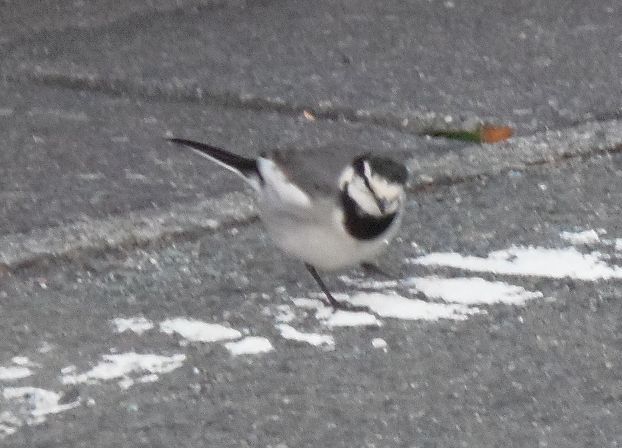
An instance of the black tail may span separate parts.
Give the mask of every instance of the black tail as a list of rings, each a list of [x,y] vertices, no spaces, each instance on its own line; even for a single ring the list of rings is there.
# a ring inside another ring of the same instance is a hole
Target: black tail
[[[244,157],[231,153],[219,148],[191,140],[175,138],[170,138],[169,141],[186,146],[194,150],[200,154],[207,157],[244,177],[261,177],[258,171],[256,160]]]

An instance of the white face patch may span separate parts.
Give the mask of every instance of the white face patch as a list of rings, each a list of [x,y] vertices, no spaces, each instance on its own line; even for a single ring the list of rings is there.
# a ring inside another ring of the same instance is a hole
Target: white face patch
[[[386,204],[385,209],[385,213],[391,213],[396,211],[399,207],[402,197],[404,193],[404,189],[402,185],[388,181],[383,177],[377,175],[373,175],[369,180],[370,187],[373,189],[375,194],[378,199]]]
[[[382,216],[382,212],[379,208],[378,204],[374,195],[367,187],[363,179],[359,176],[355,175],[348,185],[347,193],[365,213],[375,216]]]
[[[377,175],[373,175],[369,180],[370,185],[378,197],[379,198],[391,202],[397,201],[401,196],[404,189],[402,185],[395,183],[387,181],[386,178]]]

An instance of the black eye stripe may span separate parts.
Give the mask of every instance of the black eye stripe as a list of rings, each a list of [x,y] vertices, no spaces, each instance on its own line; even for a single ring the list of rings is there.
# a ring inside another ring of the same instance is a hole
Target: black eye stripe
[[[358,157],[360,158],[355,159],[353,163],[353,167],[356,173],[363,179],[364,183],[367,188],[373,195],[377,201],[377,195],[373,188],[371,187],[370,182],[365,172],[365,162],[366,158],[362,157]]]
[[[364,159],[363,157],[358,157],[360,158],[355,159],[352,166],[358,175],[364,178],[365,178],[365,174]]]
[[[363,178],[365,185],[376,198],[376,194],[375,192],[371,186],[369,180],[366,176],[363,176]]]

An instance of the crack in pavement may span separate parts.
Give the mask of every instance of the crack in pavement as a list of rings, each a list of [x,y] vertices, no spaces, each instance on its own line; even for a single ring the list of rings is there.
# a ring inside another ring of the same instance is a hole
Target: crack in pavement
[[[177,239],[191,239],[210,231],[252,223],[256,220],[257,214],[251,197],[241,192],[232,192],[217,198],[190,204],[176,204],[167,209],[147,212],[132,212],[127,215],[69,223],[63,226],[34,230],[28,233],[10,234],[0,237],[0,271],[14,271],[35,266],[44,266],[51,261],[66,258],[74,259],[102,252],[140,247]]]
[[[232,109],[261,112],[271,112],[293,117],[310,114],[315,119],[333,121],[343,120],[354,123],[366,124],[424,136],[429,129],[442,130],[452,129],[464,122],[468,128],[477,124],[481,121],[477,116],[456,117],[449,123],[445,120],[445,115],[431,111],[415,113],[411,112],[408,117],[387,113],[376,113],[372,111],[320,102],[316,105],[289,103],[281,99],[248,94],[242,95],[236,92],[210,90],[193,81],[176,78],[169,80],[144,79],[101,76],[94,74],[87,75],[63,73],[35,66],[1,74],[5,81],[22,84],[30,83],[48,87],[56,87],[101,93],[113,96],[131,96],[162,101],[177,101],[189,103],[214,105]]]
[[[460,129],[473,129],[483,122],[478,116],[471,114],[454,116],[448,121],[445,114],[434,111],[409,112],[408,116],[351,107],[344,105],[336,105],[331,102],[320,102],[316,104],[292,103],[277,97],[269,97],[223,90],[219,91],[211,90],[192,80],[177,78],[162,80],[143,78],[129,78],[88,74],[67,73],[48,68],[44,68],[35,64],[29,67],[24,64],[18,69],[12,71],[0,72],[0,78],[5,82],[20,84],[33,84],[45,87],[54,87],[77,91],[87,91],[117,97],[132,97],[150,100],[212,105],[242,111],[276,113],[291,117],[306,116],[316,120],[339,121],[370,125],[420,136],[428,136],[430,129],[439,132]],[[622,115],[621,111],[611,111],[597,114],[583,121],[571,121],[554,129],[564,131],[586,124],[620,120]]]
[[[124,216],[70,223],[64,226],[46,229],[38,229],[26,234],[10,234],[0,238],[0,271],[12,271],[37,265],[45,265],[60,258],[75,258],[101,252],[144,246],[166,241],[193,240],[208,231],[215,231],[235,225],[245,225],[255,222],[258,218],[252,197],[242,192],[235,192],[198,203],[176,204],[168,209],[151,212],[132,212]],[[586,158],[622,152],[622,121],[615,120],[603,123],[597,122],[586,124],[567,131],[554,130],[528,137],[515,138],[502,145],[476,145],[466,148],[462,151],[424,160],[411,159],[408,163],[411,172],[418,174],[408,187],[410,192],[425,193],[437,187],[462,183],[485,176],[491,177],[550,163],[562,163],[571,159]]]
[[[422,160],[412,160],[409,167],[413,173],[419,173],[412,185],[413,192],[433,186],[449,185],[463,182],[483,176],[496,176],[515,170],[523,170],[529,167],[562,162],[571,159],[582,158],[587,159],[595,156],[622,152],[622,120],[613,120],[605,122],[591,122],[569,129],[558,129],[535,134],[531,136],[514,138],[502,144],[469,146],[459,153],[453,152],[439,157]]]

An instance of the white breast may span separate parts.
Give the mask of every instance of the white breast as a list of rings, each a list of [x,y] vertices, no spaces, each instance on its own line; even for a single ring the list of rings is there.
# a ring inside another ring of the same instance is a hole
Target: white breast
[[[347,233],[343,225],[343,219],[342,212],[332,205],[329,209],[325,204],[312,209],[282,211],[261,200],[260,205],[261,217],[267,231],[277,246],[289,255],[312,265],[321,270],[336,270],[354,266],[366,261],[370,261],[387,247],[400,225],[400,214],[382,237],[374,240],[357,240]]]

